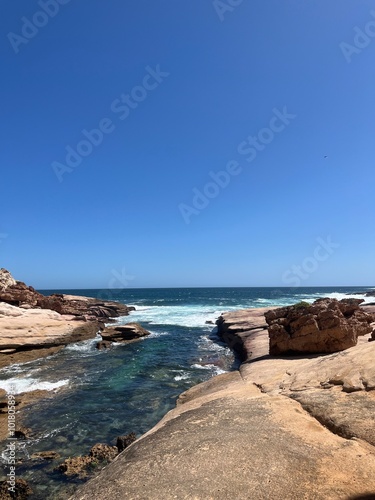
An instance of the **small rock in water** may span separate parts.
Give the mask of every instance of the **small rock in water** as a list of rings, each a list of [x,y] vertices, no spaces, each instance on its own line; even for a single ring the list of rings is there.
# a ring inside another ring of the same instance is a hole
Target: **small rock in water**
[[[26,481],[22,479],[15,479],[15,492],[14,494],[9,491],[9,483],[6,481],[0,481],[0,500],[9,500],[13,499],[22,500],[27,499],[33,492],[32,490]]]
[[[25,439],[25,440],[30,438],[32,434],[32,430],[28,428],[24,427],[20,427],[16,429],[14,433],[14,437],[18,439]]]
[[[60,458],[60,454],[54,451],[43,451],[41,452],[37,452],[31,455],[31,458],[34,459],[53,460],[59,458]]]
[[[110,348],[112,346],[112,342],[107,340],[101,340],[103,341],[99,341],[96,345],[96,348],[99,350],[104,350]]]
[[[137,439],[136,434],[133,432],[125,436],[121,436],[117,437],[117,440],[116,445],[119,453],[123,451],[125,449]]]
[[[117,447],[104,444],[96,444],[91,449],[88,455],[75,457],[66,459],[63,463],[58,466],[55,470],[62,472],[66,476],[76,476],[83,478],[94,471],[97,467],[106,465],[107,463],[112,461],[117,455],[118,451]]]

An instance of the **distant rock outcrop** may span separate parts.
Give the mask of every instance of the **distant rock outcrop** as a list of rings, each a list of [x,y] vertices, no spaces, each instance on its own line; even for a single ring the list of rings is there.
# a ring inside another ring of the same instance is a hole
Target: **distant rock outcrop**
[[[8,271],[0,268],[0,367],[17,362],[24,362],[57,352],[58,348],[73,342],[79,342],[96,336],[100,329],[104,328],[104,323],[112,322],[115,317],[128,315],[134,308],[118,302],[80,296],[56,294],[45,296],[23,282],[16,281]]]
[[[371,333],[372,329],[370,325],[373,320],[372,316],[358,306],[364,301],[360,299],[344,299],[340,301],[334,299],[325,298],[316,300],[312,305],[302,303],[269,311],[265,314],[266,321],[269,326],[269,355],[279,355],[285,353],[331,353],[344,350],[356,345],[358,336],[362,336]]]
[[[104,301],[99,299],[84,297],[59,294],[53,294],[49,296],[45,296],[38,292],[32,287],[20,281],[16,281],[8,271],[4,269],[0,269],[0,302],[4,302],[14,306],[28,308],[27,306],[34,308],[49,309],[63,315],[70,315],[77,316],[81,319],[92,320],[94,319],[107,320],[114,317],[125,315],[136,308],[112,301]]]

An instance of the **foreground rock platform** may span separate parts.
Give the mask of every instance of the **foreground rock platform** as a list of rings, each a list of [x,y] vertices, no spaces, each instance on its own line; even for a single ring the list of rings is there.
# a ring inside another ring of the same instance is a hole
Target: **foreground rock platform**
[[[267,326],[264,319],[265,309],[253,309],[224,314],[219,321],[219,329],[223,338],[235,347],[245,361],[237,371],[218,376],[185,392],[179,397],[176,408],[171,411],[152,429],[123,452],[95,478],[79,489],[72,498],[77,500],[122,498],[127,499],[228,499],[314,500],[375,498],[375,342],[368,342],[370,335],[360,337],[357,345],[339,353],[331,354],[281,357],[270,356]]]

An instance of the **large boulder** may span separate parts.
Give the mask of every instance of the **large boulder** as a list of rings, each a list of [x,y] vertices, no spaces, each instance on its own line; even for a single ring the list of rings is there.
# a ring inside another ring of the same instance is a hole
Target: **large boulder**
[[[127,341],[138,339],[151,334],[145,329],[138,324],[133,322],[125,325],[117,326],[111,326],[104,329],[101,333],[103,340],[108,341],[116,342]]]
[[[358,306],[364,301],[360,299],[344,299],[340,301],[333,299],[326,298],[317,300],[311,305],[302,303],[269,311],[265,315],[266,321],[269,326],[269,354],[278,355],[285,353],[331,353],[344,350],[356,345],[358,336],[366,335],[372,331],[371,323],[373,318]]]

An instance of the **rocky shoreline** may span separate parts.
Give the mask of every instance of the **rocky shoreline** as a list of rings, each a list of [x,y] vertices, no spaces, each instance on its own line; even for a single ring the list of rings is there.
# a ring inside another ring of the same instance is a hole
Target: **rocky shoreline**
[[[125,333],[117,332],[115,327],[105,327],[106,323],[112,322],[116,317],[127,315],[136,308],[112,301],[105,301],[89,297],[57,294],[45,296],[38,292],[34,288],[14,279],[12,275],[6,269],[0,269],[0,369],[18,363],[24,363],[54,354],[70,344],[94,338],[101,332],[105,335],[105,347],[110,347],[113,341],[131,342],[149,333],[136,324],[131,324],[123,328]],[[37,390],[17,395],[16,400],[16,406],[17,412],[41,398],[50,397],[49,391]],[[0,388],[0,440],[5,440],[8,434],[6,404],[6,392]],[[22,415],[18,414],[18,420],[22,422]],[[98,341],[98,348],[102,347]]]
[[[0,368],[15,363],[25,362],[55,353],[66,345],[95,337],[99,331],[103,331],[106,323],[111,322],[114,318],[127,315],[134,309],[118,302],[101,300],[89,297],[58,294],[44,296],[33,288],[20,281],[16,281],[8,271],[0,268]]]
[[[217,321],[219,335],[242,361],[240,368],[193,387],[179,396],[176,406],[153,428],[133,443],[135,436],[123,436],[116,447],[100,444],[93,446],[87,455],[66,459],[59,467],[63,474],[83,476],[94,467],[110,462],[100,473],[77,490],[71,499],[109,499],[115,497],[137,499],[181,498],[244,499],[355,499],[375,497],[375,343],[370,341],[375,339],[375,306],[360,306],[361,300],[349,299],[339,302],[332,299],[320,299],[310,306],[304,302],[291,307],[246,309],[222,314]],[[46,297],[21,282],[15,281],[7,271],[0,269],[0,366],[26,361],[51,354],[71,343],[95,337],[100,330],[103,340],[96,346],[101,349],[110,348],[112,342],[131,342],[150,333],[136,324],[104,326],[118,316],[126,315],[133,309],[119,303],[91,298],[56,294]],[[44,390],[16,397],[17,410],[48,394]],[[0,396],[0,437],[7,437],[4,391]],[[34,459],[48,459],[48,454]]]
[[[375,324],[375,307],[360,308],[367,315],[368,333],[361,332],[354,346],[335,353],[304,353],[273,356],[269,354],[270,341],[265,313],[270,308],[244,310],[222,315],[218,321],[220,335],[241,357],[243,362],[239,370],[218,376],[181,394],[175,407],[153,428],[124,451],[96,477],[80,488],[72,498],[78,500],[97,498],[105,500],[116,497],[136,499],[182,498],[213,499],[249,498],[278,500],[302,498],[314,500],[375,498],[375,373],[373,332]],[[331,322],[325,329],[331,331],[336,325]],[[325,330],[316,321],[318,333]],[[349,327],[347,335],[353,334]]]

